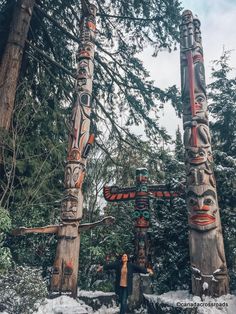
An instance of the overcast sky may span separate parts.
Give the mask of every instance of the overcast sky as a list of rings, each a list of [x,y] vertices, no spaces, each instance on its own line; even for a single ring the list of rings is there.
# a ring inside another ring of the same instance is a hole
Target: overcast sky
[[[197,15],[201,22],[201,27],[204,55],[206,74],[206,83],[209,84],[210,80],[212,61],[220,58],[224,49],[227,50],[232,50],[230,66],[234,68],[234,75],[236,72],[236,7],[236,0],[182,0],[184,9],[190,9],[194,15]],[[158,87],[165,88],[174,84],[180,87],[180,76],[179,49],[173,53],[164,52],[160,52],[157,58],[152,58],[152,49],[147,49],[143,54],[142,58],[147,69],[149,70],[151,77],[155,82]],[[178,124],[182,125],[182,121],[177,119],[174,111],[168,104],[163,112],[162,112],[160,121],[162,125],[166,127],[170,135],[174,135]]]

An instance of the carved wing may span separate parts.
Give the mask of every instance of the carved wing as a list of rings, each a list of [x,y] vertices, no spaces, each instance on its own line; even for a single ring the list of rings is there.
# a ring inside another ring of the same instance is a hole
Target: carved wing
[[[148,186],[148,190],[150,194],[151,194],[155,197],[160,198],[169,198],[178,196],[183,193],[175,191],[169,191],[166,185],[162,184],[158,184],[160,185],[152,185]]]
[[[135,198],[136,192],[136,188],[134,187],[129,187],[121,188],[117,186],[113,186],[109,187],[110,186],[104,186],[103,190],[103,194],[106,201],[111,202],[125,201],[130,200],[134,200]]]

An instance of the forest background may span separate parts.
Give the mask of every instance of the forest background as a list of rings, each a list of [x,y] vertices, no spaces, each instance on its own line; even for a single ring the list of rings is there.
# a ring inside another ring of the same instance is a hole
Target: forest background
[[[103,184],[134,185],[135,168],[148,167],[150,183],[165,183],[172,188],[185,180],[184,154],[181,129],[177,128],[175,136],[170,136],[160,122],[160,118],[166,108],[172,106],[177,117],[181,117],[182,108],[180,92],[176,85],[161,89],[151,78],[140,57],[147,47],[152,53],[153,62],[159,58],[161,51],[167,50],[171,53],[179,47],[179,25],[183,4],[178,0],[116,1],[93,1],[98,7],[98,29],[96,42],[95,69],[92,108],[92,130],[97,137],[88,161],[87,173],[83,187],[85,197],[83,222],[92,222],[110,213],[117,219],[112,229],[100,227],[81,235],[79,286],[84,289],[100,289],[110,292],[113,288],[111,275],[97,274],[96,266],[124,251],[133,254],[133,223],[132,218],[133,204],[105,204],[102,195]],[[19,237],[11,237],[11,230],[20,226],[42,226],[59,223],[61,197],[63,193],[63,180],[71,110],[75,97],[76,54],[79,38],[80,2],[72,0],[37,0],[35,4],[23,56],[10,128],[7,130],[1,126],[0,145],[1,149],[0,234],[0,270],[2,287],[21,284],[23,268],[25,290],[31,297],[31,303],[46,292],[42,287],[41,273],[45,279],[54,260],[57,240],[54,235],[30,235]],[[236,150],[236,84],[235,71],[230,68],[230,52],[224,51],[220,58],[212,64],[212,79],[208,89],[208,96],[217,186],[231,289],[236,291],[236,194],[235,190]],[[184,198],[179,197],[168,201],[153,200],[151,204],[151,227],[149,232],[151,247],[151,261],[155,272],[154,281],[155,292],[160,293],[172,290],[190,288],[190,273],[189,266],[187,212]],[[1,1],[0,24],[0,58],[3,58],[16,0]],[[2,297],[0,305],[8,302]],[[15,288],[14,294],[21,293]],[[209,44],[204,39],[203,46]],[[142,130],[142,136],[136,129]]]

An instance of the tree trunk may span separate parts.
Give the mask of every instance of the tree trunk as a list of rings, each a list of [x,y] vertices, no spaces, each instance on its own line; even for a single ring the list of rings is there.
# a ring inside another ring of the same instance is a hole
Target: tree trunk
[[[189,234],[190,254],[190,258],[192,274],[192,294],[199,296],[208,295],[212,297],[218,297],[228,293],[229,287],[223,240],[216,188],[216,184],[213,171],[213,165],[207,108],[207,104],[205,80],[205,72],[203,60],[203,53],[201,39],[200,22],[197,18],[193,18],[192,11],[186,10],[183,14],[181,28],[181,77],[183,108],[184,136],[184,143],[186,156],[187,188],[186,192],[188,212],[188,218],[190,230]]]
[[[14,105],[17,84],[22,60],[23,51],[28,32],[35,0],[19,0],[16,4],[10,29],[9,35],[0,65],[0,178],[4,178],[5,174],[4,167],[4,140],[6,132],[10,129],[11,122]],[[0,196],[3,193],[2,188],[0,190]]]
[[[5,50],[1,61],[0,76],[0,129],[9,130],[11,123],[12,114],[14,106],[15,97],[17,84],[20,70],[23,52],[24,47],[28,32],[35,0],[18,0],[14,12],[9,35]]]

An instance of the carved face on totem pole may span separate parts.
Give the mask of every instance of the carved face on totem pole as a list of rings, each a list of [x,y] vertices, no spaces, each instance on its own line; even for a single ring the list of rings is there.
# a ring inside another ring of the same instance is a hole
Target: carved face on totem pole
[[[80,35],[80,39],[82,43],[87,42],[94,42],[95,38],[96,27],[95,16],[91,15],[84,17],[83,23],[82,23],[80,28],[81,30]]]
[[[77,75],[77,85],[79,86],[83,86],[87,84],[88,83],[88,79],[91,78],[91,74],[93,71],[93,64],[91,60],[89,59],[83,59],[79,61]]]
[[[87,43],[85,44],[78,49],[77,58],[79,60],[83,58],[93,59],[94,55],[94,53],[93,44],[89,43]]]
[[[194,186],[194,188],[189,187],[187,194],[187,203],[189,210],[189,224],[190,228],[200,231],[207,231],[217,227],[219,223],[218,220],[218,206],[215,191],[207,185],[201,185],[199,186]]]
[[[147,184],[148,178],[148,172],[146,168],[140,168],[136,169],[136,182],[140,184]]]
[[[185,10],[182,14],[182,23],[185,24],[189,23],[193,21],[193,15],[191,10]]]
[[[61,212],[61,216],[62,220],[75,220],[82,219],[82,207],[81,205],[83,200],[82,199],[82,195],[81,190],[79,190],[76,188],[66,189],[66,194],[62,201]]]
[[[144,267],[146,264],[148,252],[148,244],[147,232],[142,229],[137,228],[136,239],[137,243],[136,246],[136,250],[137,260],[139,265]]]
[[[184,143],[185,147],[206,147],[210,146],[211,142],[211,139],[208,126],[204,124],[199,124],[195,121],[194,120],[191,124],[191,126],[186,127],[184,133]]]
[[[80,163],[76,162],[78,163],[67,163],[65,171],[65,187],[68,188],[81,188],[82,186],[83,181],[84,177],[84,165]]]
[[[137,207],[133,214],[133,217],[135,221],[135,227],[140,228],[147,228],[149,227],[150,213],[148,209],[146,210],[137,210]]]
[[[86,25],[89,30],[93,32],[97,31],[96,30],[96,26],[95,17],[92,15],[90,15],[87,19],[87,23]]]
[[[191,165],[197,165],[195,166],[205,163],[207,163],[211,165],[213,161],[212,156],[211,147],[209,146],[207,147],[188,147],[186,150],[186,162],[190,164]]]
[[[94,17],[94,21],[95,23],[95,18],[97,9],[95,5],[90,5],[89,8],[90,12]]]
[[[197,93],[195,96],[195,105],[194,103],[195,109],[195,119],[196,119],[200,122],[207,122],[208,120],[207,103],[206,97],[204,93]]]
[[[148,188],[147,186],[148,176],[148,172],[146,168],[140,168],[136,170],[136,180],[137,186],[135,204],[135,210],[133,214],[133,216],[135,220],[135,227],[144,228],[148,228],[149,226],[149,221],[150,217],[149,208]]]
[[[195,41],[201,45],[202,45],[202,41],[200,28],[201,24],[199,19],[196,17],[195,16],[193,20],[194,28],[194,37]]]

